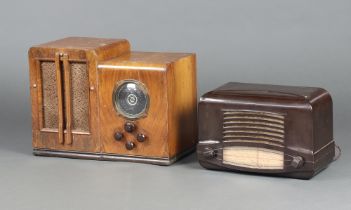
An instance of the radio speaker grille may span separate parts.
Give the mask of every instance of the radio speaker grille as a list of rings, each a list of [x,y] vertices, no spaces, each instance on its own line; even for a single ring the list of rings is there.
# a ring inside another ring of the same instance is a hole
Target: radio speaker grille
[[[52,129],[58,128],[58,105],[57,84],[55,69],[55,62],[46,61],[40,63],[42,82],[42,90],[43,112],[43,127],[46,128],[54,128]]]
[[[89,86],[87,66],[85,63],[71,63],[71,87],[72,109],[72,126],[73,130],[78,131],[89,131]]]
[[[278,113],[259,111],[252,111],[228,109],[223,110],[223,143],[230,143],[235,146],[227,147],[223,149],[223,163],[242,167],[264,169],[283,169],[284,163],[284,155],[281,149],[284,147],[285,127],[285,116]],[[277,148],[277,150],[260,148],[256,146],[255,147],[241,146],[242,145],[252,144],[267,145],[271,147]]]
[[[82,131],[89,132],[89,81],[87,66],[85,63],[72,62],[70,65],[70,74],[71,81],[64,81],[64,77],[62,75],[63,83],[67,82],[71,82],[71,93],[72,115],[72,127],[73,131]],[[40,63],[42,82],[43,120],[43,128],[58,129],[58,97],[57,86],[56,69],[55,62],[49,61],[44,61]],[[64,121],[66,121],[66,115],[64,114]],[[66,109],[64,102],[64,113]],[[63,93],[66,90],[62,89]]]

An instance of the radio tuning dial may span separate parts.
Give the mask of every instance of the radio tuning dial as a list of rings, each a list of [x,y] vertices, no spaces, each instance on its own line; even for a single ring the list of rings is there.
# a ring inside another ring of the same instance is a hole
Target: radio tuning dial
[[[126,122],[124,126],[125,131],[129,132],[130,133],[134,131],[136,127],[135,124],[134,124],[130,122]]]
[[[138,134],[137,135],[137,140],[140,142],[144,142],[146,139],[147,138],[146,135],[140,133]]]
[[[122,140],[123,136],[123,133],[119,132],[116,132],[114,135],[115,140],[119,141]]]
[[[134,80],[123,80],[117,84],[113,93],[113,99],[115,108],[118,113],[129,119],[136,119],[146,115],[149,105],[149,98],[146,87],[140,81]]]
[[[135,146],[136,145],[132,142],[130,141],[126,141],[128,142],[125,144],[127,150],[132,150]]]

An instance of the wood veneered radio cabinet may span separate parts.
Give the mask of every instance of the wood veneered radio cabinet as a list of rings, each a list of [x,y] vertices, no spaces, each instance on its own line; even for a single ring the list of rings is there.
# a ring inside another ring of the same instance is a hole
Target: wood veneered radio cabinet
[[[172,53],[132,52],[128,41],[124,39],[106,39],[75,37],[71,37],[32,47],[29,51],[30,81],[30,86],[32,105],[32,117],[33,149],[35,155],[66,157],[87,159],[122,160],[168,165],[183,155],[193,150],[197,140],[197,104],[196,81],[196,62],[195,55],[190,53]]]

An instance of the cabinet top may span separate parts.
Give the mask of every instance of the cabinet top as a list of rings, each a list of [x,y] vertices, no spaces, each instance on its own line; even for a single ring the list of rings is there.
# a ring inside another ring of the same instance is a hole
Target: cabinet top
[[[286,100],[291,101],[294,103],[301,101],[311,102],[315,100],[330,94],[327,91],[321,88],[313,87],[286,86],[280,85],[255,84],[230,82],[223,85],[218,88],[203,95],[202,99],[210,98],[214,98],[218,99],[220,98],[232,100],[242,98],[246,98],[257,99],[280,100]]]
[[[66,38],[65,38],[49,42],[42,44],[36,45],[33,47],[50,48],[63,48],[72,49],[85,50],[89,50],[98,48],[118,42],[125,42],[128,40],[124,39],[111,39],[101,38],[81,37],[68,37]]]
[[[165,69],[167,65],[189,56],[193,56],[196,54],[188,53],[177,53],[145,52],[130,52],[115,58],[99,63],[99,68],[114,68],[125,67],[130,66],[131,68],[134,67],[139,67],[141,66],[145,68],[160,68]]]

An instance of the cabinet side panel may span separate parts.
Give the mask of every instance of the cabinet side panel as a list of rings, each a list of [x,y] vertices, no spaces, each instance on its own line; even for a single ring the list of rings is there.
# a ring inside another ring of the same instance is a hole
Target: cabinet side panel
[[[196,69],[196,59],[194,54],[183,58],[172,64],[168,73],[168,77],[167,77],[169,89],[168,88],[169,102],[169,108],[168,112],[169,120],[169,146],[170,156],[172,157],[195,146],[197,139],[197,92]]]
[[[318,100],[317,100],[312,103],[313,110],[313,122],[314,126],[313,130],[314,146],[314,152],[315,152],[326,146],[329,142],[333,140],[333,108],[332,101],[331,97],[327,91],[320,96]]]
[[[39,135],[39,131],[38,112],[38,93],[37,88],[38,88],[36,71],[37,66],[37,62],[34,57],[33,54],[35,49],[31,48],[28,53],[29,65],[29,75],[30,81],[29,85],[31,98],[31,107],[32,127],[32,145],[33,147],[37,147],[37,143]]]
[[[313,142],[314,164],[314,169],[316,174],[323,169],[332,161],[335,154],[335,145],[333,135],[333,108],[332,99],[329,93],[325,91],[325,92],[320,95],[320,97],[312,103],[313,111],[313,125],[314,123],[313,131]]]

